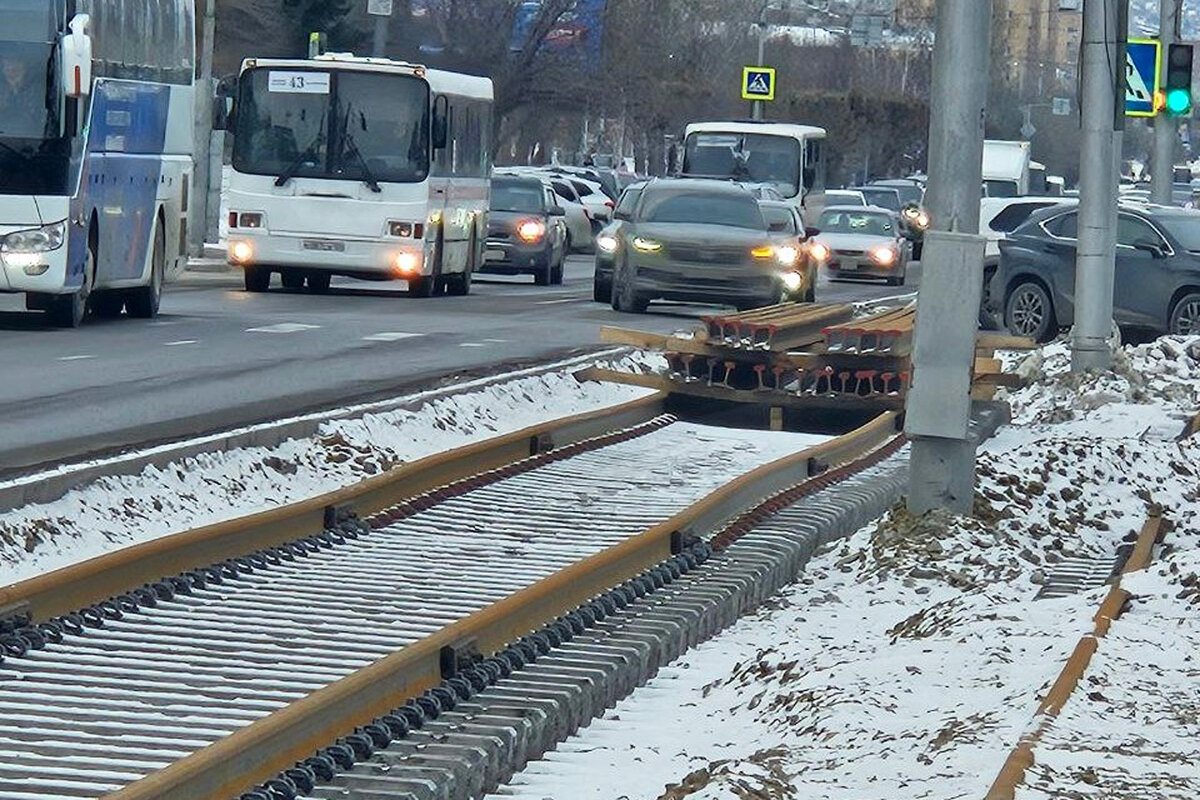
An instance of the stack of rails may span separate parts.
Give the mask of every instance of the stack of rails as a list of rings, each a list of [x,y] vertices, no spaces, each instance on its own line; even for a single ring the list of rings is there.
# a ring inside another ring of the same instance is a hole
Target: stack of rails
[[[634,375],[601,369],[584,370],[580,378],[634,383],[685,395],[786,406],[902,408],[912,377],[911,353],[916,307],[911,305],[855,318],[850,305],[784,304],[742,313],[702,317],[703,326],[688,338],[607,327],[601,330],[602,341],[663,351],[668,365],[665,375]],[[997,385],[1012,385],[1012,376],[1000,375],[1000,363],[994,359],[995,348],[1006,347],[1026,348],[1033,345],[1026,340],[988,335],[981,337],[976,362],[977,385],[973,396],[989,400]]]

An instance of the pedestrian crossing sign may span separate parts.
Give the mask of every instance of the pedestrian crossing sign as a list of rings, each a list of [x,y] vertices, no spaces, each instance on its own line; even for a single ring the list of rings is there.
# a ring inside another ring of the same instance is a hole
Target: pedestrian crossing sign
[[[775,97],[775,69],[761,66],[748,66],[743,68],[742,93],[742,98],[749,100],[761,100],[772,101]]]
[[[1161,42],[1153,39],[1128,39],[1126,51],[1125,86],[1125,116],[1153,117],[1157,112],[1155,96],[1161,85],[1160,54]]]

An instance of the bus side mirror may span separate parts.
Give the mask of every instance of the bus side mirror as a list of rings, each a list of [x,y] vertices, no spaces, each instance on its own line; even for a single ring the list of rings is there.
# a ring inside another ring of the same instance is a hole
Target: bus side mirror
[[[448,99],[443,95],[437,97],[434,103],[432,129],[432,145],[434,150],[444,149],[448,143]]]
[[[77,99],[89,95],[92,79],[92,40],[85,30],[90,22],[90,16],[86,14],[77,14],[69,24],[69,33],[63,35],[60,46],[61,50],[63,93],[66,98]]]
[[[225,131],[232,129],[234,124],[235,108],[234,98],[237,90],[237,77],[227,77],[222,79],[217,83],[212,108],[212,126],[214,130]]]

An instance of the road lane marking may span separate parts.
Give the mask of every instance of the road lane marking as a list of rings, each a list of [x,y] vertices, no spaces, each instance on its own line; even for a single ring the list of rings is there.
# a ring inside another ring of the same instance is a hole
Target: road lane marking
[[[581,296],[572,297],[563,299],[539,301],[533,304],[540,305],[563,304],[567,303],[592,302],[588,298]]]
[[[163,346],[170,347],[181,346],[197,344],[199,342],[196,340],[177,340],[179,341],[166,342]]]
[[[60,361],[67,362],[95,359],[95,355],[84,354],[80,355],[77,355],[61,357],[56,360]]]
[[[466,343],[460,343],[459,346],[465,348],[478,348],[487,347],[488,345],[484,343],[480,342],[468,342]]]
[[[362,341],[377,342],[393,342],[411,338],[421,337],[425,335],[420,333],[398,332],[381,332],[362,337]]]
[[[275,325],[258,327],[246,329],[246,332],[277,334],[286,334],[318,329],[322,326],[299,323],[281,323]]]
[[[493,338],[488,339],[484,339],[483,342],[496,344],[503,343],[508,343],[509,340],[505,339]]]

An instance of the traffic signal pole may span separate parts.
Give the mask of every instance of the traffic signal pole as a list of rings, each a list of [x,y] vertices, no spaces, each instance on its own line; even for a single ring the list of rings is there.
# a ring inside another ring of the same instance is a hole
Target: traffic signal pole
[[[912,441],[907,506],[915,514],[939,508],[966,515],[973,511],[975,472],[975,448],[968,435],[971,405],[970,392],[983,275],[984,239],[979,233],[982,160],[990,46],[992,0],[943,0],[937,3],[929,147],[929,177],[925,199],[932,226],[925,236],[914,340],[912,381],[905,408],[905,432]]]
[[[1160,204],[1171,204],[1172,198],[1175,141],[1178,135],[1178,120],[1163,110],[1154,117],[1154,145],[1151,178],[1151,201]],[[1181,0],[1160,0],[1160,17],[1159,38],[1161,42],[1160,71],[1164,79],[1168,73],[1168,61],[1171,45],[1180,38],[1180,10]]]
[[[1112,331],[1117,215],[1118,154],[1115,146],[1120,139],[1118,120],[1123,118],[1125,71],[1122,58],[1125,31],[1120,28],[1128,0],[1085,0],[1083,18],[1081,110],[1080,188],[1075,284],[1075,318],[1071,336],[1072,371],[1105,370],[1111,366],[1112,355],[1108,341]],[[1161,161],[1155,163],[1154,178],[1158,181]],[[1170,187],[1170,167],[1166,167],[1167,191]],[[1118,107],[1118,97],[1122,98],[1122,107]]]

